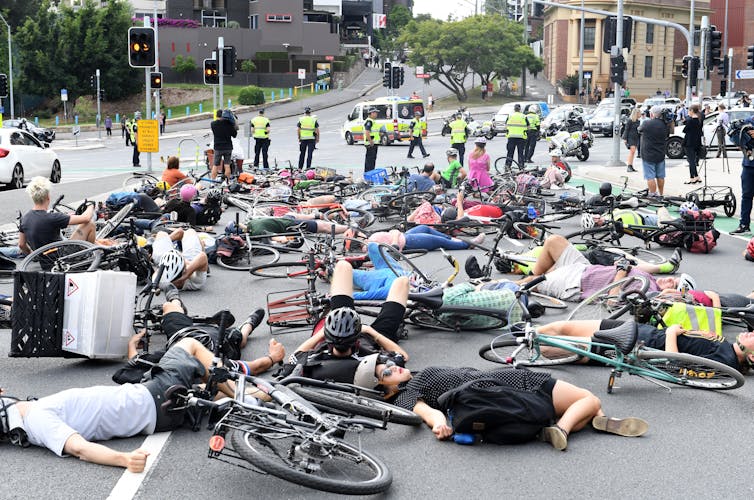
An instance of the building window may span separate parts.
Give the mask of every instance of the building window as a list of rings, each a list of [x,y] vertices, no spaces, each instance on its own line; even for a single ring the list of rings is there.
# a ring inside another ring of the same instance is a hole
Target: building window
[[[645,78],[652,78],[652,74],[653,56],[645,56],[645,60],[644,75]]]
[[[663,27],[663,45],[667,45],[667,31],[668,31],[667,27]]]
[[[631,77],[634,78],[636,77],[636,70],[635,72],[636,66],[636,55],[632,56],[631,71]]]
[[[645,43],[648,44],[653,44],[654,42],[654,25],[650,24],[646,24],[646,36]]]
[[[632,43],[635,44],[636,42],[636,35],[637,31],[636,26],[637,23],[635,21],[633,22],[632,23]]]
[[[595,50],[595,35],[596,29],[594,21],[586,21],[584,28],[584,50]]]
[[[279,22],[292,23],[292,14],[266,14],[266,22]]]
[[[664,79],[666,76],[665,72],[666,62],[666,58],[664,55],[662,62],[662,78]]]
[[[249,16],[249,29],[254,30],[255,30],[259,29],[258,22],[258,17],[260,17],[256,14]]]

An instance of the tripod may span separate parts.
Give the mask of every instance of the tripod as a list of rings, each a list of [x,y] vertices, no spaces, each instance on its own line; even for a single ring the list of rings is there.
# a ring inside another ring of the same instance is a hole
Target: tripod
[[[737,202],[731,187],[727,186],[709,186],[707,176],[707,153],[712,145],[713,137],[705,147],[702,156],[702,163],[698,168],[704,171],[704,181],[703,186],[686,194],[686,198],[694,203],[701,209],[711,207],[723,206],[725,215],[732,218],[737,208]],[[731,173],[730,171],[727,154],[724,155],[723,172]],[[722,145],[718,144],[718,147],[725,148],[724,137]],[[719,137],[716,129],[715,137]],[[717,128],[722,128],[719,124]]]
[[[712,143],[715,138],[717,138],[717,145],[718,157],[722,152],[723,158],[723,172],[730,173],[730,169],[729,164],[727,151],[725,141],[726,133],[726,129],[722,124],[718,124],[715,129],[713,137],[711,137],[707,146],[707,151],[711,150]],[[704,159],[706,164],[706,153]]]

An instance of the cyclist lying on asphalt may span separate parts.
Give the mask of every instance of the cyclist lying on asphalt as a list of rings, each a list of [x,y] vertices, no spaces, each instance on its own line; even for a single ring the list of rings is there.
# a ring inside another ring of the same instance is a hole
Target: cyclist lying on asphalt
[[[204,250],[204,246],[196,231],[192,229],[183,230],[179,228],[174,230],[169,234],[163,231],[158,232],[152,246],[152,260],[156,265],[165,264],[161,282],[173,283],[177,288],[184,290],[198,290],[202,288],[207,279],[208,263],[208,258]],[[177,241],[181,241],[182,251],[178,251],[174,246]]]
[[[398,362],[405,363],[410,357],[397,343],[405,311],[408,294],[408,279],[404,277],[394,280],[380,312],[371,326],[362,324],[359,314],[354,310],[352,268],[348,262],[342,261],[336,264],[331,284],[331,310],[326,317],[315,326],[312,337],[301,344],[289,358],[283,370],[284,375],[295,373],[312,378],[353,384],[357,366],[364,356],[379,352]],[[294,369],[301,367],[298,372]]]
[[[568,240],[558,234],[547,237],[534,265],[531,276],[517,282],[525,283],[540,275],[546,274],[548,279],[536,286],[536,291],[565,300],[578,301],[587,297],[611,283],[628,276],[640,276],[646,278],[649,283],[648,292],[670,289],[680,289],[679,287],[694,288],[687,285],[694,280],[684,273],[680,278],[672,277],[656,278],[650,274],[662,272],[662,266],[636,261],[632,265],[626,258],[616,262],[615,266],[592,265],[583,254],[576,249]],[[677,266],[671,259],[670,266]]]
[[[237,228],[235,222],[230,222],[226,227],[226,234],[230,232],[235,232],[239,229],[253,236],[270,235],[272,240],[277,241],[287,241],[287,237],[275,237],[276,234],[293,232],[302,227],[305,232],[312,233],[319,233],[330,234],[334,226],[336,234],[343,234],[348,228],[348,226],[337,224],[322,220],[314,220],[315,215],[299,214],[280,217],[257,217],[247,220],[246,223],[239,223]]]
[[[631,417],[620,419],[606,417],[602,409],[600,400],[589,391],[566,382],[552,378],[549,374],[526,370],[501,369],[484,371],[471,368],[428,367],[415,374],[404,368],[399,367],[375,354],[363,359],[357,371],[356,384],[369,389],[380,388],[385,392],[386,401],[400,407],[411,410],[418,414],[431,429],[437,438],[443,440],[452,436],[453,430],[448,424],[445,414],[439,409],[438,398],[445,392],[456,388],[469,381],[492,377],[500,384],[536,394],[550,401],[558,420],[555,424],[542,430],[541,439],[559,450],[565,450],[569,434],[580,430],[590,422],[594,429],[624,436],[642,436],[648,428],[647,423],[639,418]],[[490,386],[494,384],[482,382],[480,386]]]

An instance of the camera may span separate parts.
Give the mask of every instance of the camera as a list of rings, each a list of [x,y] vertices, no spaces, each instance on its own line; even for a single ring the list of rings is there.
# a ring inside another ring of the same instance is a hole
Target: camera
[[[669,109],[665,108],[666,109],[663,109],[660,117],[662,121],[666,123],[667,124],[669,124],[675,121],[675,115],[673,111]]]
[[[750,161],[754,161],[754,139],[749,134],[750,131],[754,130],[754,126],[745,119],[730,121],[729,129],[727,133],[731,140],[731,142],[740,148],[746,158]]]

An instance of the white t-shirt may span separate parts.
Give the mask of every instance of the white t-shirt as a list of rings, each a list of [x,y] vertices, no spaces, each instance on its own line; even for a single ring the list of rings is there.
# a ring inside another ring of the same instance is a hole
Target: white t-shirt
[[[78,433],[87,441],[102,441],[117,437],[127,437],[142,433],[149,434],[154,432],[157,417],[155,403],[148,389],[143,384],[126,384],[119,386],[99,386],[66,390],[31,403],[24,418],[24,427],[31,444],[45,447],[62,457],[65,443],[71,435]]]

